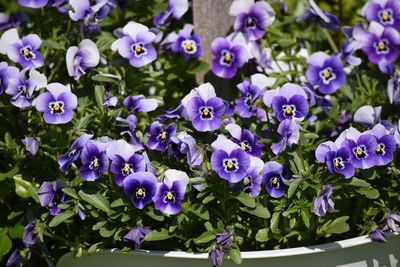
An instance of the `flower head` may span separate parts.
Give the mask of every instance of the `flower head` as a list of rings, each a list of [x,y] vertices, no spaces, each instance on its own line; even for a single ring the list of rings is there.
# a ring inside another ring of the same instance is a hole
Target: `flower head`
[[[38,240],[38,234],[35,229],[36,227],[36,223],[35,221],[31,221],[25,226],[24,230],[23,237],[22,237],[24,245],[29,248],[34,247],[36,244]]]
[[[193,25],[187,23],[182,30],[180,30],[178,34],[174,32],[167,36],[166,39],[170,45],[172,52],[182,54],[187,61],[191,58],[198,58],[202,55],[201,40],[201,36],[192,33],[193,29]]]
[[[386,222],[388,227],[391,231],[399,233],[400,231],[400,214],[398,213],[391,212],[387,217]]]
[[[153,24],[157,27],[168,24],[168,19],[171,17],[178,20],[188,11],[189,7],[189,1],[187,0],[169,0],[168,3],[168,10],[164,11],[162,11],[159,15],[155,16],[153,20]]]
[[[217,267],[222,265],[225,255],[225,254],[221,248],[214,248],[210,250],[209,255],[209,259],[211,262],[213,267]]]
[[[144,238],[151,230],[149,229],[144,227],[136,226],[131,230],[123,237],[123,241],[126,242],[134,242],[134,248],[135,250],[139,250],[144,240]]]
[[[187,163],[191,166],[198,167],[202,164],[203,160],[203,153],[201,149],[196,146],[196,140],[190,135],[185,132],[181,132],[174,138],[172,138],[172,142],[173,142],[175,147],[178,147],[174,150],[179,150],[179,155],[183,153],[186,154],[187,159]]]
[[[396,142],[394,138],[385,127],[385,126],[381,124],[376,124],[371,130],[367,132],[371,134],[376,138],[377,147],[376,145],[375,152],[377,159],[376,165],[378,166],[382,166],[392,162],[393,158],[393,155],[396,150]]]
[[[274,154],[278,155],[284,151],[285,151],[286,147],[292,147],[292,145],[297,144],[300,138],[300,131],[301,127],[298,121],[296,120],[291,120],[285,119],[287,120],[284,120],[279,124],[277,132],[279,133],[281,137],[279,142],[271,145],[271,149]]]
[[[132,21],[122,28],[123,36],[112,44],[112,51],[118,51],[121,56],[129,60],[130,64],[134,67],[138,68],[148,64],[154,61],[157,57],[157,53],[155,49],[152,44],[156,38],[155,34],[149,31],[148,27],[145,26],[139,23],[133,22]]]
[[[69,167],[79,158],[82,150],[85,146],[87,141],[91,139],[94,135],[84,134],[83,135],[76,139],[71,145],[71,146],[67,152],[59,157],[58,158],[58,162],[60,166],[60,170],[65,173]]]
[[[239,125],[232,123],[230,123],[224,128],[231,133],[232,139],[235,143],[239,145],[242,150],[255,157],[261,157],[261,149],[263,146],[263,144],[259,142],[259,140],[258,136],[254,135],[251,131],[246,129],[242,129]]]
[[[339,19],[334,15],[320,9],[320,7],[316,4],[314,0],[309,0],[309,6],[301,16],[297,18],[297,22],[302,22],[308,20],[315,23],[319,23],[321,26],[330,30],[335,31],[339,29],[340,25]]]
[[[138,95],[134,96],[128,96],[124,99],[123,104],[124,106],[128,108],[130,112],[149,112],[155,110],[158,106],[156,99],[148,99],[146,98],[142,95]]]
[[[234,28],[235,31],[240,31],[244,32],[249,40],[253,41],[262,38],[265,33],[265,29],[272,24],[275,19],[275,12],[272,8],[267,2],[261,1],[256,2],[253,0],[234,0],[230,8],[229,14],[235,17]]]
[[[400,31],[400,2],[396,0],[369,0],[365,5],[362,10],[362,14],[369,22],[374,21],[386,27],[392,27]]]
[[[283,166],[279,163],[274,161],[270,161],[265,164],[264,168],[263,183],[269,195],[274,198],[279,198],[283,196],[285,192],[286,185],[284,183],[284,171]]]
[[[149,148],[153,150],[164,151],[168,148],[168,144],[172,143],[171,142],[171,138],[175,136],[177,127],[176,125],[171,124],[167,126],[162,125],[159,121],[154,121],[150,126],[150,137],[147,144]]]
[[[89,140],[83,149],[81,154],[81,158],[83,165],[80,169],[80,174],[81,172],[82,178],[86,181],[94,181],[98,179],[100,175],[107,172],[109,166],[109,162],[106,154],[105,147],[104,143],[92,140]]]
[[[74,112],[73,111],[77,106],[77,97],[71,92],[70,88],[66,86],[59,83],[52,83],[47,85],[48,92],[43,93],[36,98],[33,102],[33,104],[39,112],[43,112],[44,119],[47,123],[52,124],[62,124],[67,123],[72,120]]]
[[[66,56],[66,60],[67,68],[69,76],[74,77],[75,80],[78,80],[81,76],[85,74],[88,69],[94,67],[98,64],[100,59],[100,55],[96,45],[94,42],[88,39],[83,39],[80,44],[79,47],[75,46],[71,46],[67,51]]]
[[[215,235],[215,239],[217,243],[217,245],[221,246],[225,248],[229,248],[231,245],[233,241],[233,236],[232,232],[228,230],[224,230],[223,232],[218,233]]]
[[[18,2],[21,6],[33,8],[41,8],[47,5],[47,4],[49,0],[18,0]]]
[[[64,203],[66,200],[66,196],[62,189],[68,186],[63,182],[64,181],[58,180],[55,182],[43,182],[43,183],[39,189],[38,192],[39,197],[41,206],[44,207],[49,207],[50,209],[50,214],[54,216],[58,215],[61,211],[58,207],[57,205],[60,204]]]
[[[123,181],[123,187],[126,195],[130,196],[132,202],[135,207],[139,209],[143,209],[144,207],[152,202],[152,198],[155,196],[157,187],[157,178],[152,173],[148,172],[135,172],[126,177]]]
[[[311,85],[317,86],[319,91],[324,94],[329,94],[334,93],[338,89],[344,85],[346,78],[344,71],[344,67],[339,55],[335,55],[330,57],[326,54],[322,52],[317,52],[309,57],[308,62],[310,65],[306,73],[307,78]]]
[[[23,259],[19,250],[17,249],[15,249],[11,255],[9,257],[6,263],[5,267],[22,267],[23,265]]]
[[[38,140],[34,137],[25,137],[25,138],[21,140],[24,144],[25,145],[25,149],[33,156],[37,154],[39,148],[39,144]]]
[[[380,242],[385,243],[386,241],[386,234],[381,230],[382,229],[376,228],[369,234],[369,238],[374,241],[376,242]]]
[[[328,185],[324,185],[318,197],[314,202],[314,213],[318,216],[325,216],[327,212],[333,213],[334,209],[334,203],[331,197],[333,190],[332,186]]]

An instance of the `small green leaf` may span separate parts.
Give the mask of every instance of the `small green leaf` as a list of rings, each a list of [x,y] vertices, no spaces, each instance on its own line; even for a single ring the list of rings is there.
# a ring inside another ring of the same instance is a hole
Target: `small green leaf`
[[[277,232],[279,222],[280,218],[281,212],[275,212],[272,216],[270,223],[270,227],[272,232],[275,233]]]
[[[50,227],[54,227],[65,221],[74,215],[76,214],[73,211],[69,210],[66,211],[61,213],[56,216],[50,221],[49,226]]]
[[[114,236],[114,234],[116,230],[116,228],[108,229],[105,227],[101,227],[103,228],[100,228],[99,232],[100,236],[104,237],[105,238],[111,237],[113,234]]]
[[[164,217],[160,212],[156,211],[152,210],[154,209],[148,209],[150,210],[146,213],[147,215],[155,220],[159,221],[163,221],[164,219]]]
[[[190,65],[187,71],[190,74],[195,74],[199,72],[204,72],[209,70],[210,69],[210,65],[207,62],[199,60],[191,64]]]
[[[42,43],[43,47],[50,48],[56,50],[65,50],[65,47],[64,47],[60,44],[52,40],[42,40]]]
[[[158,230],[154,230],[149,233],[145,236],[145,241],[155,241],[164,240],[172,237],[169,233],[169,231],[168,230],[163,228],[163,229]]]
[[[350,182],[349,185],[355,186],[358,187],[371,187],[371,184],[364,180],[354,177],[353,177]]]
[[[249,194],[242,192],[237,196],[234,197],[240,202],[247,207],[251,208],[255,208],[256,207],[256,203],[254,199]]]
[[[6,233],[5,229],[0,229],[4,231],[0,231],[0,262],[4,256],[11,250],[12,246],[12,242],[11,240]]]
[[[189,210],[189,211],[201,218],[205,220],[209,220],[210,216],[209,217],[209,212],[204,205],[203,205],[199,203],[195,203]]]
[[[111,204],[111,208],[119,207],[121,206],[125,206],[126,204],[122,198],[121,198],[114,200]]]
[[[343,216],[338,218],[337,218],[333,221],[326,227],[325,232],[327,234],[340,234],[349,231],[350,227],[349,226],[346,222],[349,218],[349,216]]]
[[[98,209],[99,209],[107,213],[111,211],[110,204],[107,198],[104,196],[98,193],[96,194],[87,194],[81,190],[78,193],[81,198],[85,201]]]
[[[259,229],[255,237],[255,239],[259,242],[265,242],[269,240],[270,240],[269,233],[270,232],[268,228],[263,228],[265,229]]]
[[[307,228],[310,229],[310,217],[311,215],[309,211],[305,209],[302,209],[300,213],[304,223]]]
[[[23,226],[19,224],[16,225],[10,229],[9,230],[9,236],[13,239],[17,239],[22,238],[24,230],[24,226]]]
[[[19,169],[16,165],[14,168],[9,171],[5,173],[0,173],[0,181],[2,181],[8,178],[11,178],[19,172]]]
[[[245,207],[240,207],[241,210],[255,216],[266,219],[271,217],[271,215],[267,208],[258,203],[257,202],[257,206],[253,209],[252,209]]]
[[[201,244],[206,243],[210,241],[215,239],[215,235],[214,233],[210,231],[207,231],[203,233],[195,239],[193,241],[197,244]]]
[[[356,190],[356,191],[361,194],[368,198],[369,199],[377,199],[380,195],[380,194],[378,190],[371,187],[367,188],[368,187],[362,187]]]
[[[210,196],[205,197],[202,202],[203,204],[207,204],[208,203],[215,199],[216,198],[212,195],[208,195]]]
[[[95,89],[95,97],[96,103],[101,112],[104,113],[103,101],[105,92],[105,90],[104,86],[96,85],[94,91]]]
[[[232,247],[230,251],[229,252],[229,258],[236,264],[241,264],[242,262],[241,254],[239,248],[235,247],[233,249]]]
[[[291,198],[294,194],[296,191],[298,187],[300,182],[301,182],[301,179],[295,179],[289,183],[289,187],[287,193],[288,191],[288,198]]]
[[[29,182],[22,179],[21,175],[15,175],[13,177],[15,184],[15,191],[17,195],[23,198],[27,198],[31,197],[38,203],[40,202],[39,199],[36,188]]]
[[[75,190],[71,188],[67,187],[63,188],[62,187],[62,191],[69,196],[76,199],[79,199],[79,197]]]

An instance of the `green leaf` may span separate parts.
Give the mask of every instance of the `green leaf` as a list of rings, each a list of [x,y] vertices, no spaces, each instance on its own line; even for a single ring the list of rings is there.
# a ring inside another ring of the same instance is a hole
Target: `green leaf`
[[[310,229],[310,217],[311,215],[309,211],[305,209],[302,209],[300,213],[304,223],[307,228]]]
[[[205,231],[207,232],[204,232],[199,236],[195,239],[193,241],[197,244],[201,244],[206,243],[210,241],[215,239],[215,235],[214,232],[210,231]]]
[[[252,209],[245,207],[240,207],[241,210],[252,215],[265,219],[272,217],[268,209],[260,204],[258,202],[257,205],[254,209]]]
[[[107,213],[111,211],[110,204],[107,198],[104,196],[98,193],[96,194],[87,194],[81,190],[78,193],[81,198],[85,201],[98,209],[99,209]]]
[[[114,200],[111,204],[111,208],[119,207],[121,206],[125,206],[126,204],[122,198],[121,198]]]
[[[99,246],[103,244],[103,242],[100,242],[96,243],[90,246],[88,250],[87,251],[89,254],[92,253],[96,252],[99,247]]]
[[[371,184],[364,180],[354,177],[350,180],[352,181],[348,184],[350,185],[358,187],[371,187]]]
[[[94,91],[95,89],[95,97],[96,103],[102,114],[103,113],[104,113],[103,101],[105,92],[105,90],[104,86],[102,86],[96,85]]]
[[[118,80],[114,79],[113,78],[104,76],[100,74],[98,74],[93,76],[90,78],[94,81],[103,82],[114,83],[118,83]]]
[[[242,262],[241,254],[239,248],[235,247],[233,247],[229,252],[229,258],[236,264],[241,264]]]
[[[101,227],[103,228],[100,228],[99,232],[100,236],[104,237],[105,238],[111,237],[115,232],[116,230],[116,228],[114,228],[110,229],[110,230],[105,227]]]
[[[76,199],[79,199],[79,197],[75,190],[71,188],[65,187],[67,188],[62,188],[62,191],[69,196]]]
[[[255,237],[255,239],[259,242],[265,242],[269,240],[270,240],[269,233],[270,232],[268,228],[263,228],[265,229],[259,229]]]
[[[187,73],[191,74],[195,74],[199,72],[205,72],[209,70],[210,69],[210,65],[207,62],[199,60],[191,64],[190,65],[187,71]]]
[[[288,198],[291,198],[293,196],[297,189],[299,184],[301,181],[301,179],[295,179],[289,183],[289,187],[287,193],[288,191]]]
[[[89,125],[95,118],[97,116],[94,114],[89,114],[79,120],[75,125],[74,128],[76,130],[82,129]]]
[[[11,250],[12,246],[12,242],[11,240],[6,233],[8,232],[5,229],[1,228],[0,229],[0,262],[4,256]]]
[[[205,197],[202,202],[203,204],[207,204],[208,203],[215,199],[216,198],[212,195],[208,195],[210,196]]]
[[[203,205],[199,203],[195,203],[189,210],[189,211],[201,218],[205,220],[209,220],[210,216],[209,217],[209,212],[204,205]]]
[[[71,217],[75,215],[75,213],[73,211],[69,210],[66,211],[61,213],[56,216],[50,221],[49,226],[50,227],[54,227],[65,221]]]
[[[272,232],[275,233],[277,232],[279,222],[281,213],[279,210],[279,212],[275,212],[272,216],[270,223],[270,227]]]
[[[43,47],[50,48],[56,50],[65,50],[65,47],[64,47],[60,44],[52,40],[42,40],[42,43]]]
[[[14,168],[9,171],[5,173],[0,173],[0,181],[2,181],[8,178],[11,178],[19,172],[19,169],[16,165]]]
[[[164,217],[160,212],[156,211],[152,210],[154,209],[149,209],[149,211],[145,213],[147,214],[147,215],[155,220],[159,221],[163,221],[164,219]]]
[[[164,240],[172,237],[173,236],[169,235],[169,231],[166,229],[163,228],[159,230],[154,230],[147,234],[144,239],[146,241],[155,241]]]
[[[10,229],[9,230],[9,236],[13,239],[18,239],[22,238],[24,230],[24,226],[23,226],[19,224],[16,225]]]
[[[256,207],[256,203],[254,199],[249,194],[242,192],[237,196],[234,197],[240,202],[247,207],[251,208],[255,208]]]
[[[325,233],[328,234],[339,234],[347,232],[350,228],[348,224],[346,222],[349,218],[349,216],[344,216],[337,218],[328,225],[327,226],[325,230]]]
[[[22,179],[21,175],[15,175],[13,177],[15,184],[15,191],[17,195],[23,198],[27,198],[31,197],[38,203],[40,202],[39,199],[36,188],[29,182]]]
[[[379,191],[378,190],[371,187],[370,188],[364,187],[362,187],[356,190],[356,191],[361,194],[368,198],[369,199],[377,199],[380,195]]]

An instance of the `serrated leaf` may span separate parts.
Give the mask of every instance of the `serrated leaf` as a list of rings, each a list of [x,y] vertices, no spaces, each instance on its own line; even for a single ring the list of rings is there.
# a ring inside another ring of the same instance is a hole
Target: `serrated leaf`
[[[257,233],[256,234],[255,239],[259,242],[265,242],[269,240],[270,239],[269,236],[269,232],[270,232],[268,228],[263,228],[265,229],[259,229]]]
[[[207,232],[204,232],[199,236],[195,239],[193,241],[197,244],[201,244],[205,243],[210,242],[210,241],[215,239],[215,235],[214,233],[210,231],[205,231]]]
[[[104,196],[98,193],[99,194],[87,194],[81,190],[78,193],[81,198],[86,202],[99,209],[107,213],[111,211],[110,204],[107,198]]]
[[[253,209],[246,207],[240,207],[241,210],[252,215],[265,219],[272,217],[268,209],[260,204],[258,202],[256,206],[254,209]]]
[[[156,241],[168,239],[172,237],[169,233],[169,231],[168,230],[163,228],[163,229],[158,230],[154,230],[147,234],[144,239],[146,241]]]
[[[256,207],[256,203],[254,199],[249,194],[242,192],[237,196],[234,197],[240,202],[247,207],[251,208],[255,208]]]
[[[191,212],[204,220],[209,220],[210,216],[209,217],[209,212],[204,205],[200,204],[201,203],[196,203],[188,210]]]
[[[348,224],[346,222],[349,218],[349,216],[344,216],[337,218],[334,220],[326,227],[325,232],[327,234],[339,234],[344,233],[350,230],[350,228]]]
[[[356,190],[356,191],[363,195],[369,199],[377,199],[380,195],[380,194],[378,190],[371,187],[370,188],[364,187],[362,187]]]
[[[229,252],[229,258],[236,264],[241,264],[242,262],[241,254],[239,248],[231,248]]]
[[[50,221],[49,226],[50,227],[54,227],[65,221],[71,217],[75,215],[75,213],[73,211],[69,210],[66,211],[61,213],[57,215]]]

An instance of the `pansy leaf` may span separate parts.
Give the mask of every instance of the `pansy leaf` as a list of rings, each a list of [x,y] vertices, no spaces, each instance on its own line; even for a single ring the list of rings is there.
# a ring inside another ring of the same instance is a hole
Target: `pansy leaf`
[[[107,198],[104,196],[98,193],[99,194],[87,194],[81,190],[78,193],[81,198],[86,202],[103,211],[107,213],[111,211],[110,204]]]
[[[168,239],[172,237],[167,229],[161,228],[163,229],[158,230],[154,230],[149,233],[145,236],[145,241],[156,241]]]
[[[199,236],[193,240],[196,244],[201,244],[205,243],[210,242],[210,241],[215,239],[215,235],[214,233],[210,231],[207,231],[203,233]]]
[[[281,214],[281,212],[275,212],[272,216],[270,223],[270,225],[272,232],[276,233],[278,228],[280,216]]]
[[[64,222],[68,219],[75,215],[76,214],[72,211],[70,209],[59,214],[52,219],[49,224],[49,227],[54,227]]]
[[[96,103],[102,114],[103,113],[104,113],[103,101],[105,92],[105,90],[104,86],[102,86],[96,85],[94,91],[95,89],[95,97]]]
[[[12,242],[8,235],[6,230],[2,228],[0,228],[0,260],[11,250],[12,246]]]
[[[267,228],[262,228],[264,229],[259,229],[257,233],[256,234],[255,239],[259,242],[265,242],[269,240],[270,240],[270,234],[269,236],[270,230]]]
[[[241,210],[252,215],[265,219],[272,217],[268,209],[260,204],[258,202],[256,206],[254,209],[253,209],[246,207],[240,207]]]
[[[242,262],[241,254],[239,248],[237,247],[232,247],[229,252],[229,258],[236,264],[241,264]]]
[[[249,194],[242,192],[238,195],[234,197],[240,202],[247,207],[251,208],[255,208],[256,207],[256,203],[254,199]]]
[[[210,216],[209,217],[209,212],[204,205],[197,203],[193,205],[192,206],[189,210],[191,212],[201,218],[205,220],[209,220]]]

